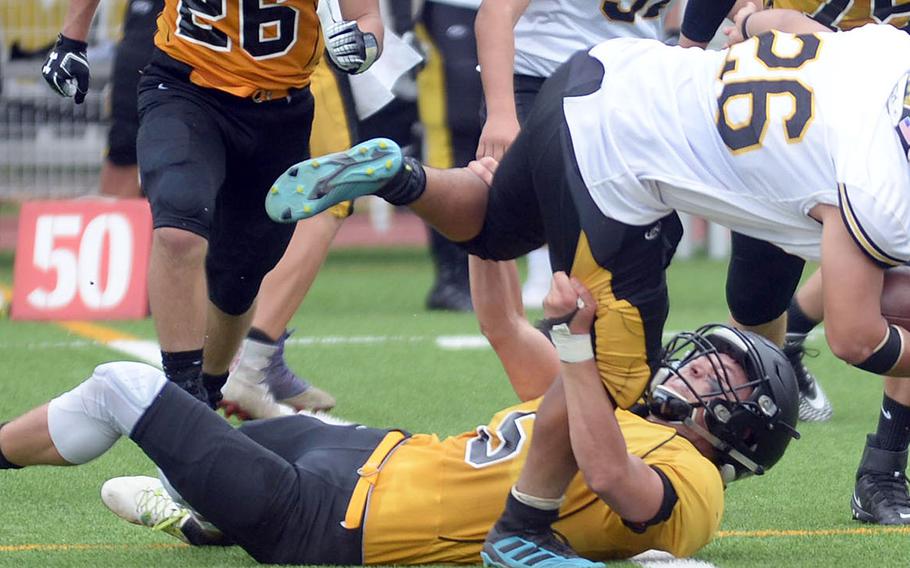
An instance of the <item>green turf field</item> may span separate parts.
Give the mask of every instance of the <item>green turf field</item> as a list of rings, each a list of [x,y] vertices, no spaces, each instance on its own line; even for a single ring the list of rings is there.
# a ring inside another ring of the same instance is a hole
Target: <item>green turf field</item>
[[[339,415],[368,424],[453,434],[484,424],[494,411],[516,402],[493,353],[490,349],[442,350],[435,343],[436,335],[477,334],[474,316],[428,313],[422,307],[432,270],[422,251],[334,252],[295,321],[296,337],[373,337],[375,342],[292,344],[286,353],[291,366],[337,396]],[[736,483],[728,490],[723,533],[696,558],[720,566],[907,566],[910,562],[910,531],[890,532],[851,521],[849,505],[854,473],[866,434],[874,428],[881,396],[880,381],[834,360],[818,336],[812,343],[822,354],[810,363],[835,404],[835,420],[825,425],[802,425],[803,439],[792,444],[789,454],[767,476]],[[214,566],[254,564],[241,550],[194,550],[176,545],[171,537],[128,525],[107,511],[97,494],[103,480],[118,475],[155,474],[152,465],[132,444],[121,442],[113,451],[90,465],[69,469],[36,469],[0,473],[0,566]],[[100,362],[122,358],[117,353],[90,343],[53,324],[19,323],[0,320],[0,419],[8,419],[78,383]],[[723,294],[724,265],[707,261],[678,262],[671,271],[671,315],[666,329],[678,330],[725,317]],[[121,330],[152,340],[154,336],[151,321],[110,324]],[[0,284],[11,281],[11,257],[0,255]]]

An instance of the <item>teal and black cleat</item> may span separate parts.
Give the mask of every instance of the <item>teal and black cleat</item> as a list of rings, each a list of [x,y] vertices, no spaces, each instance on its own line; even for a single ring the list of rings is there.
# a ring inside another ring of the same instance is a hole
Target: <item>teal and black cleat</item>
[[[552,530],[543,531],[511,532],[507,533],[498,531],[494,528],[487,537],[481,553],[481,558],[484,566],[490,568],[606,568],[603,563],[590,561],[581,557],[567,544],[559,539]]]
[[[276,180],[266,196],[265,205],[268,216],[276,222],[291,223],[311,217],[338,203],[374,193],[381,188],[399,172],[403,158],[401,150],[394,141],[383,138],[376,138],[361,143],[344,152],[330,154],[306,160],[291,167]]]

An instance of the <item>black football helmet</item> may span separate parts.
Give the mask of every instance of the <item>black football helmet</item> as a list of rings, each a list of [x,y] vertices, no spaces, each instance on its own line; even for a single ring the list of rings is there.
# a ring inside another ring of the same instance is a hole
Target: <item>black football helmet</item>
[[[791,439],[800,437],[795,428],[798,418],[798,387],[795,372],[781,349],[765,338],[755,333],[738,330],[722,324],[708,324],[694,331],[677,334],[665,345],[659,369],[652,380],[647,398],[648,412],[664,421],[682,423],[709,442],[717,450],[715,459],[725,483],[752,474],[761,475],[781,458]],[[727,354],[745,369],[748,382],[734,387],[724,368],[716,358],[710,358],[720,391],[700,395],[678,371],[693,359],[714,353]],[[678,377],[689,389],[697,402],[690,402],[664,384],[673,376]],[[706,429],[694,420],[698,408],[703,408]]]

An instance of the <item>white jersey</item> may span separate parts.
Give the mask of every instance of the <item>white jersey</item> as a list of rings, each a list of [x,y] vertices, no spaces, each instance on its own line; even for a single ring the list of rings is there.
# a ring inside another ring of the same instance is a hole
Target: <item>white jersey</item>
[[[569,59],[574,53],[609,39],[627,37],[659,39],[662,33],[666,7],[670,0],[530,0],[528,7],[514,27],[515,47],[514,73],[540,77],[549,77],[558,66]]]
[[[589,53],[604,64],[605,72],[600,88],[590,95],[563,99],[577,163],[595,203],[604,215],[635,226],[649,224],[675,210],[698,215],[747,235],[775,244],[786,251],[810,260],[820,258],[821,225],[807,214],[817,203],[839,206],[853,238],[870,257],[885,267],[910,261],[910,167],[895,129],[902,108],[910,58],[895,55],[910,52],[910,35],[889,26],[870,25],[847,32],[795,36],[781,33],[765,34],[719,53],[671,47],[647,40],[616,40],[596,46]]]

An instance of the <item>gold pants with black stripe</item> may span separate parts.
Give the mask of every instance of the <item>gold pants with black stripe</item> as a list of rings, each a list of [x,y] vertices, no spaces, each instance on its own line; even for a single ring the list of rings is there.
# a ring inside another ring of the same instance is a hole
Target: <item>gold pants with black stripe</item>
[[[619,407],[628,408],[640,398],[659,362],[663,328],[669,309],[665,270],[682,235],[682,227],[675,213],[643,226],[625,224],[606,215],[593,200],[580,174],[562,108],[562,100],[571,69],[565,65],[544,83],[523,128],[501,161],[490,189],[483,228],[475,238],[463,244],[471,253],[487,259],[500,260],[514,259],[548,243],[553,271],[564,271],[579,279],[593,294],[598,303],[593,332],[597,365],[606,388]],[[589,72],[581,79],[589,81]]]

